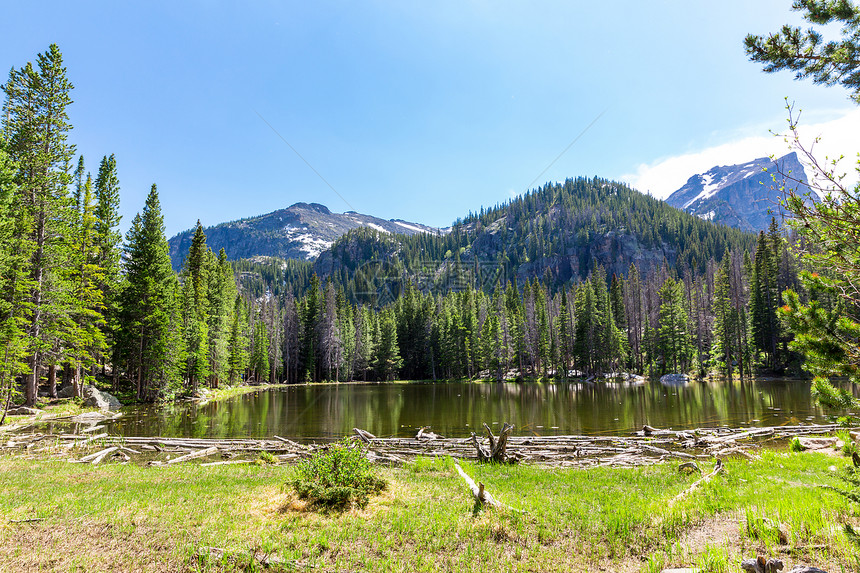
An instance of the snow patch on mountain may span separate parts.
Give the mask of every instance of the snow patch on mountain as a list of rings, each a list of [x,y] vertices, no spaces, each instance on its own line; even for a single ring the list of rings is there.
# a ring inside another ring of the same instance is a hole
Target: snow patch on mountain
[[[392,220],[393,223],[401,227],[417,232],[424,233],[428,233],[427,229],[423,228],[397,220]]]
[[[390,233],[390,231],[389,231],[383,227],[377,224],[368,222],[365,222],[364,225],[383,233]]]

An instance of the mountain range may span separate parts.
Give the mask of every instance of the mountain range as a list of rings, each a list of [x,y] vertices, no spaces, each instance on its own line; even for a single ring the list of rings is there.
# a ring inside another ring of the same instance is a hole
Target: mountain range
[[[705,173],[693,176],[664,202],[646,196],[620,183],[602,179],[577,178],[543,186],[503,204],[470,215],[445,230],[397,219],[387,220],[355,212],[335,213],[319,203],[300,203],[263,215],[224,223],[204,229],[209,247],[214,251],[224,248],[230,260],[274,258],[308,262],[312,267],[297,267],[303,277],[310,268],[321,277],[336,275],[346,284],[366,274],[368,261],[384,261],[386,274],[438,283],[468,263],[474,275],[489,265],[520,281],[536,277],[563,282],[585,277],[599,265],[610,274],[624,275],[632,263],[643,273],[667,264],[678,269],[702,269],[709,259],[720,260],[726,250],[751,249],[755,239],[749,232],[766,229],[772,216],[780,217],[779,190],[771,174],[787,174],[799,180],[798,187],[807,179],[795,153],[774,160],[763,158],[739,165],[715,167]],[[180,269],[194,233],[190,229],[169,240],[173,268]]]
[[[800,193],[809,192],[806,173],[794,151],[775,160],[767,157],[736,165],[714,167],[705,173],[694,175],[679,189],[665,199],[668,204],[703,219],[728,225],[745,231],[754,232],[766,229],[774,216],[780,223],[785,216],[779,201],[782,194],[780,187],[796,190]],[[810,193],[810,200],[817,200],[817,195]]]
[[[230,260],[258,257],[275,257],[286,259],[313,260],[322,252],[330,248],[334,241],[351,230],[361,227],[371,228],[383,233],[394,233],[409,235],[418,233],[441,234],[443,230],[421,224],[395,219],[387,220],[350,211],[341,214],[331,212],[324,204],[299,202],[287,208],[255,217],[241,219],[204,228],[208,246],[216,253],[223,247]],[[168,241],[173,268],[177,270],[181,268],[195,230],[191,229],[175,235]]]

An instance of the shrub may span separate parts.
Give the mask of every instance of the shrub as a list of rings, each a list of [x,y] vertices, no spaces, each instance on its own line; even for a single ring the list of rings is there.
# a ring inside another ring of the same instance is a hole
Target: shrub
[[[279,461],[274,455],[266,451],[261,451],[256,461],[259,465],[268,464],[275,464]]]
[[[300,499],[309,501],[310,505],[329,510],[346,510],[354,504],[360,508],[366,507],[371,494],[377,494],[386,487],[386,482],[377,476],[374,466],[368,461],[359,445],[344,440],[330,445],[324,450],[318,451],[310,458],[297,465],[294,478],[289,483]]]
[[[801,452],[806,449],[801,443],[798,437],[794,436],[791,440],[790,445],[789,443],[789,448],[791,452]]]

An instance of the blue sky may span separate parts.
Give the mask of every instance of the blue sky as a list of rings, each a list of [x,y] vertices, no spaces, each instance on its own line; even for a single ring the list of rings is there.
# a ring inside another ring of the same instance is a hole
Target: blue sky
[[[73,84],[72,137],[93,172],[103,154],[116,153],[122,190],[123,228],[140,208],[152,182],[158,183],[169,236],[193,225],[198,218],[206,225],[268,212],[302,201],[323,203],[338,213],[347,210],[444,226],[471,210],[501,202],[524,190],[590,123],[599,118],[535,183],[582,175],[626,180],[661,197],[679,186],[691,175],[717,164],[740,162],[788,149],[768,132],[785,126],[784,97],[803,109],[803,120],[833,142],[851,142],[857,132],[857,111],[843,90],[794,81],[790,73],[765,75],[744,57],[743,35],[774,31],[785,22],[800,22],[787,0],[700,2],[354,2],[310,2],[17,2],[4,5],[4,33],[0,42],[0,65],[20,67],[53,42],[60,46]],[[280,138],[285,139],[326,179],[335,193]]]

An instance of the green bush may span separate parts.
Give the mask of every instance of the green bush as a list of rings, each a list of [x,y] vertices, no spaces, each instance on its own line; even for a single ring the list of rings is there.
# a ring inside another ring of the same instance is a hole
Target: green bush
[[[277,464],[278,460],[274,455],[266,451],[261,451],[258,457],[255,461],[258,465],[269,464]]]
[[[374,466],[366,458],[360,446],[345,440],[330,445],[324,450],[317,452],[310,458],[297,465],[294,478],[289,483],[300,499],[309,501],[310,505],[328,510],[346,510],[354,504],[360,508],[366,507],[371,494],[377,494],[386,487],[386,482],[377,476]]]

